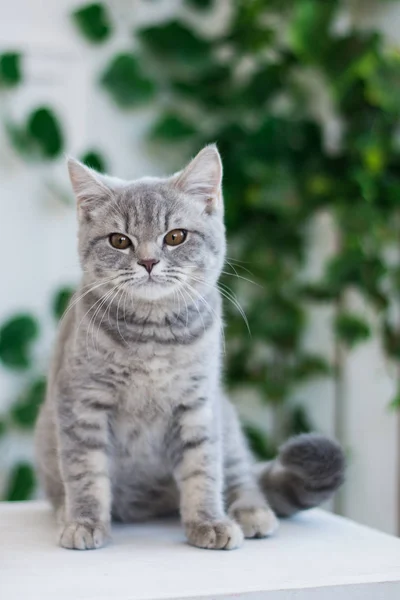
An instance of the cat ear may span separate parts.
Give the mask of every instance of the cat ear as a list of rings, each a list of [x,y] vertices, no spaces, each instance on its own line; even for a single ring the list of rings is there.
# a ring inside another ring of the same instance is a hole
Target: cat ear
[[[206,211],[210,213],[217,209],[222,210],[222,195],[221,188],[223,168],[220,156],[215,143],[205,147],[196,155],[184,170],[181,171],[174,176],[174,185],[181,191],[196,198],[204,203]]]
[[[102,199],[110,196],[110,189],[105,183],[105,177],[78,161],[72,158],[68,158],[68,168],[70,179],[74,193],[76,197],[78,206],[78,214],[91,211],[98,206]]]

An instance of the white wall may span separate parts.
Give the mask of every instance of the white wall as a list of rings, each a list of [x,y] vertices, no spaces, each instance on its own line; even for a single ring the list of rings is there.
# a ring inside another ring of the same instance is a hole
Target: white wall
[[[10,114],[20,119],[41,102],[50,102],[59,113],[68,133],[66,148],[68,153],[78,155],[90,147],[105,149],[111,170],[121,177],[134,177],[147,173],[164,171],[159,158],[150,158],[140,142],[152,118],[152,108],[122,114],[112,106],[106,95],[93,92],[93,85],[113,48],[126,48],[130,34],[130,24],[158,18],[177,9],[178,1],[109,1],[125,33],[100,48],[91,49],[77,34],[70,23],[69,14],[78,1],[0,0],[0,50],[22,49],[25,54],[25,82],[21,89],[0,97],[0,117]],[[54,328],[47,315],[51,295],[59,285],[77,282],[79,274],[75,246],[76,225],[73,203],[69,190],[63,160],[49,167],[28,165],[15,154],[4,137],[0,126],[0,269],[1,275],[0,322],[18,309],[33,310],[45,324],[45,335],[38,350],[39,362],[45,365],[54,333]],[[347,483],[340,502],[342,511],[353,518],[391,532],[397,529],[398,434],[398,417],[386,409],[395,389],[395,378],[387,369],[378,345],[374,340],[344,358],[340,421],[344,424],[342,439],[349,453],[350,468]],[[304,402],[309,408],[319,429],[331,435],[335,432],[338,403],[338,386],[331,381],[321,381],[299,391],[295,400]],[[313,308],[306,344],[309,349],[323,352],[332,360],[335,355],[335,347],[329,324],[332,317],[332,308]],[[315,227],[311,242],[309,270],[316,275],[334,248],[335,237],[328,219],[322,216]],[[390,8],[373,13],[369,10],[354,14],[357,21],[362,18],[381,24],[395,40],[399,40],[400,4],[392,2]],[[32,450],[30,440],[18,434],[0,444],[1,463],[10,463],[17,457],[29,456]],[[16,395],[20,384],[14,375],[0,369],[0,413]],[[260,419],[260,414],[252,404],[242,408],[253,418]],[[229,3],[222,1],[219,18],[214,23],[223,18]],[[70,198],[70,205],[60,200],[60,196]]]

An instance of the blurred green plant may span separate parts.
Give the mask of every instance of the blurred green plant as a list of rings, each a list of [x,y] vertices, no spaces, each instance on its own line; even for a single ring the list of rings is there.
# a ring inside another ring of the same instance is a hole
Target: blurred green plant
[[[64,137],[61,125],[54,111],[50,107],[44,106],[35,109],[29,114],[25,123],[18,125],[14,123],[8,123],[7,126],[9,137],[15,149],[23,156],[30,158],[35,158],[41,160],[51,160],[59,157],[64,148]]]
[[[0,361],[7,367],[15,369],[25,369],[29,367],[31,363],[31,344],[37,338],[39,331],[38,323],[34,317],[28,314],[18,314],[7,321],[0,327]]]
[[[80,158],[81,162],[82,162],[91,168],[103,174],[107,170],[105,158],[103,156],[99,151],[95,150],[89,150]]]
[[[112,31],[111,20],[106,6],[102,3],[93,3],[76,10],[72,15],[73,20],[76,25],[84,37],[89,41],[96,44],[101,43],[108,39]]]
[[[0,54],[0,87],[10,88],[14,87],[19,84],[22,80],[21,61],[21,54],[17,52],[9,52]]]
[[[388,244],[398,242],[400,175],[400,151],[397,132],[400,113],[400,54],[389,49],[379,34],[352,27],[339,34],[334,26],[340,11],[346,8],[343,1],[298,0],[292,1],[239,0],[231,5],[232,14],[225,28],[212,37],[205,36],[190,22],[175,18],[135,30],[136,50],[123,55],[127,67],[119,68],[120,56],[112,57],[103,77],[109,94],[121,106],[135,106],[144,72],[146,84],[145,102],[153,98],[159,114],[149,131],[149,140],[165,146],[173,144],[188,158],[204,144],[216,140],[224,162],[224,189],[230,254],[221,285],[227,304],[227,382],[230,387],[246,384],[254,387],[265,401],[280,407],[277,433],[264,443],[252,425],[247,431],[253,448],[263,457],[290,433],[308,430],[312,426],[304,410],[287,402],[303,381],[335,374],[337,365],[329,365],[322,356],[305,354],[302,345],[309,307],[316,302],[331,302],[337,309],[332,325],[337,341],[350,349],[371,337],[371,327],[363,315],[346,310],[347,291],[356,290],[380,315],[384,346],[390,357],[399,358],[400,337],[387,318],[390,302],[390,290],[396,288],[384,254]],[[337,252],[330,259],[320,280],[304,281],[309,226],[321,211],[329,212],[340,235]],[[343,132],[336,152],[327,150],[323,125],[313,113],[314,92],[298,73],[320,78]],[[187,9],[211,13],[215,4],[210,1],[186,0]],[[244,303],[253,338],[249,339],[240,312],[235,307],[238,298]],[[252,279],[262,287],[252,287],[247,280]],[[259,356],[260,345],[269,350]],[[125,69],[134,73],[125,77]],[[136,76],[140,64],[139,84]]]
[[[7,412],[1,415],[0,422],[0,437],[13,432],[31,432],[34,426],[40,406],[44,400],[47,382],[45,376],[39,373],[40,369],[34,358],[33,346],[35,342],[39,341],[42,328],[34,315],[22,313],[13,316],[4,322],[0,328],[0,364],[7,368],[24,375],[21,393],[10,406]],[[18,462],[9,473],[4,499],[10,501],[16,501],[29,499],[35,491],[36,483],[33,467],[29,462]],[[62,316],[74,291],[71,287],[62,287],[55,293],[51,303],[52,312],[55,325]]]
[[[216,140],[224,162],[224,189],[229,250],[221,288],[226,301],[227,385],[233,389],[249,385],[270,407],[275,427],[268,436],[257,424],[245,424],[251,448],[262,458],[270,458],[284,437],[311,429],[310,418],[300,404],[288,400],[298,396],[302,383],[338,373],[338,364],[329,364],[324,357],[305,352],[303,342],[309,308],[317,303],[329,303],[336,308],[332,326],[338,344],[350,349],[373,335],[370,322],[347,306],[348,292],[358,291],[368,307],[378,312],[383,346],[389,358],[400,360],[400,327],[391,320],[390,303],[400,288],[400,269],[389,264],[386,251],[389,243],[398,246],[400,179],[400,149],[398,131],[400,111],[400,52],[390,49],[379,34],[349,26],[344,32],[335,27],[337,15],[348,7],[344,0],[269,0],[238,0],[232,3],[227,25],[209,37],[196,28],[196,20],[179,17],[136,29],[132,45],[109,55],[100,78],[100,86],[119,107],[130,110],[151,104],[157,115],[148,132],[148,139],[169,155],[172,144],[176,147],[177,169],[204,144]],[[21,154],[47,160],[59,156],[65,146],[63,128],[51,106],[35,108],[22,126],[9,126],[9,133]],[[0,360],[4,366],[20,370],[31,368],[31,346],[38,334],[36,320],[20,314],[0,328]],[[305,278],[309,228],[321,212],[329,213],[338,233],[337,248],[318,281]],[[81,5],[71,17],[86,41],[102,43],[118,32],[118,19],[112,20],[112,6],[102,2]],[[44,381],[33,372],[25,390],[0,422],[0,436],[11,427],[30,428],[44,393]],[[324,125],[314,114],[315,94],[309,78],[320,81],[342,132],[336,151],[328,150]],[[20,464],[13,470],[8,487],[8,498],[23,499],[34,490],[30,465]],[[0,88],[12,87],[21,81],[20,53],[0,54]],[[211,16],[216,4],[211,0],[185,0],[185,9],[194,15]],[[52,309],[57,319],[63,314],[72,290],[63,287],[53,300]],[[106,167],[101,150],[88,150],[81,160],[102,172]],[[242,302],[252,333],[251,339],[236,305]],[[398,409],[400,391],[391,404]]]
[[[122,53],[115,56],[104,72],[101,79],[101,83],[116,103],[122,108],[131,108],[146,103],[154,97],[155,91],[155,85],[152,80],[147,77],[140,65],[139,61],[133,54],[127,53]]]

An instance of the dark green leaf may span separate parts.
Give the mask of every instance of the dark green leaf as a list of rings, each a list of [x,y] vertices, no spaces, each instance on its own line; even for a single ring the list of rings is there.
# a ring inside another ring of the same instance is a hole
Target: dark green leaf
[[[107,171],[105,160],[101,153],[95,150],[89,150],[82,156],[80,160],[85,164],[98,172],[103,173]]]
[[[396,360],[400,360],[400,330],[386,322],[383,324],[383,329],[382,333],[383,337],[383,342],[385,350],[390,357]]]
[[[57,320],[62,317],[68,305],[71,298],[75,291],[72,287],[63,287],[57,291],[54,297],[53,302],[53,314]]]
[[[337,1],[331,0],[328,2],[320,2],[320,0],[297,0],[294,6],[293,16],[291,22],[289,37],[292,49],[306,60],[318,61],[325,56],[331,42],[329,29],[332,23],[333,16],[338,7]]]
[[[0,419],[0,438],[6,433],[7,427],[6,421],[2,419]]]
[[[263,431],[254,426],[249,424],[244,424],[244,430],[245,434],[249,442],[250,447],[255,456],[261,460],[269,460],[276,456],[276,449],[273,445],[268,439],[267,434]]]
[[[6,501],[20,501],[29,500],[32,496],[36,485],[34,472],[32,466],[27,463],[18,463],[13,469],[10,474],[7,488],[5,498]]]
[[[207,10],[211,8],[213,4],[214,0],[185,0],[185,3],[190,7],[199,10]]]
[[[28,135],[33,141],[38,151],[43,158],[52,159],[58,157],[63,150],[64,142],[61,127],[56,116],[51,108],[47,107],[40,107],[32,112],[28,118],[26,129]]]
[[[44,400],[46,389],[46,382],[45,378],[40,378],[32,383],[17,403],[12,406],[10,414],[14,422],[21,427],[30,429],[34,426],[40,406]]]
[[[238,54],[248,54],[257,55],[257,53],[270,49],[275,39],[275,33],[273,29],[269,24],[265,24],[265,20],[261,16],[264,12],[265,0],[259,1],[255,1],[232,3],[236,9],[233,14],[232,24],[226,36],[226,42],[232,44]]]
[[[0,327],[0,359],[5,366],[20,369],[27,368],[30,364],[30,349],[32,341],[38,336],[39,328],[37,321],[32,315],[20,314],[11,318]]]
[[[137,34],[140,40],[148,50],[157,57],[165,61],[171,61],[185,65],[197,65],[206,63],[209,57],[210,49],[210,44],[199,36],[196,32],[180,22],[174,20],[162,24],[140,29]]]
[[[134,55],[127,53],[122,53],[115,56],[103,74],[101,80],[102,84],[116,103],[123,108],[129,108],[146,103],[154,97],[156,89],[153,81],[145,75],[140,66],[139,60]]]
[[[304,299],[313,302],[329,302],[335,300],[338,292],[337,288],[330,288],[329,285],[323,283],[321,284],[306,284],[300,288],[299,292]]]
[[[303,433],[307,433],[313,430],[311,423],[307,414],[305,410],[302,406],[295,406],[292,410],[290,415],[289,424],[289,429],[290,435],[298,435]]]
[[[276,295],[277,297],[263,298],[253,304],[253,309],[255,313],[255,318],[254,322],[255,330],[271,343],[276,344],[282,348],[291,349],[295,348],[299,335],[302,330],[304,323],[304,314],[302,308],[293,300]]]
[[[13,87],[17,85],[21,82],[22,78],[21,67],[21,55],[16,52],[9,52],[0,55],[0,86],[9,87]]]
[[[214,111],[218,108],[228,108],[232,101],[232,69],[228,66],[214,63],[210,63],[201,67],[201,71],[195,70],[189,73],[182,69],[172,78],[171,83],[174,91],[188,101],[194,104],[209,108]]]
[[[193,124],[183,118],[179,115],[174,113],[166,113],[160,117],[153,126],[150,135],[152,139],[170,142],[179,142],[195,135],[197,131]]]
[[[396,410],[400,409],[400,394],[397,394],[392,400],[389,405],[389,408]]]
[[[293,369],[293,378],[297,381],[302,381],[307,380],[310,378],[324,377],[330,374],[330,367],[326,360],[320,356],[311,354],[304,354],[306,353],[298,355],[296,364]]]
[[[96,43],[100,43],[109,38],[112,30],[111,21],[109,16],[108,9],[103,3],[92,3],[73,12],[72,17],[76,25],[84,37],[91,42]]]
[[[368,323],[356,314],[348,313],[340,313],[335,319],[334,328],[338,338],[350,347],[352,347],[366,340],[370,337],[371,331]]]

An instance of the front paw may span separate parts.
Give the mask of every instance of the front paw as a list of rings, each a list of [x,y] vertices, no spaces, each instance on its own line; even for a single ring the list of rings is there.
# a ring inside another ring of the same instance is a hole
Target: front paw
[[[239,526],[233,521],[228,519],[219,521],[193,521],[185,523],[185,530],[189,543],[200,548],[215,549],[225,549],[229,550],[239,547],[243,542],[243,534]]]
[[[251,506],[241,505],[240,500],[235,506],[235,502],[229,510],[229,514],[240,526],[243,532],[245,538],[262,538],[272,535],[277,529],[279,525],[279,522],[273,511],[267,506]]]
[[[87,550],[88,549],[96,549],[104,546],[109,538],[109,527],[101,522],[90,524],[84,524],[76,522],[69,522],[63,526],[60,535],[59,542],[62,547],[69,549]]]

